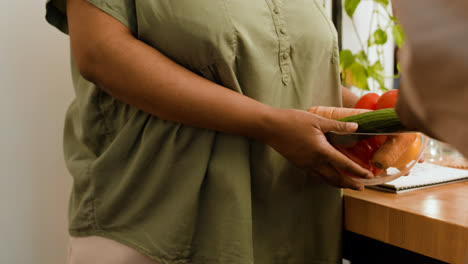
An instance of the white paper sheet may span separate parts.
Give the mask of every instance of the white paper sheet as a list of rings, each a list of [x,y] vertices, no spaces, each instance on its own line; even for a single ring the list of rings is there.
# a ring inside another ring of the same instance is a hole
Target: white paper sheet
[[[403,176],[387,183],[375,186],[369,186],[367,187],[390,192],[400,192],[424,188],[446,183],[458,181],[468,180],[468,170],[445,167],[429,163],[420,163],[422,164],[417,164],[412,168],[409,176]]]

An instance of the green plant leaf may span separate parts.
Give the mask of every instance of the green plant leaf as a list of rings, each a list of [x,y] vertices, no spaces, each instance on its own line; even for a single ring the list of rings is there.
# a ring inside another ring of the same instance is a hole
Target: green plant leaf
[[[368,84],[367,80],[368,76],[368,73],[365,67],[357,62],[356,60],[349,68],[349,72],[351,75],[352,81],[352,85],[364,90],[370,90]]]
[[[344,7],[345,11],[350,18],[352,18],[356,9],[359,4],[361,0],[345,0]]]
[[[350,50],[341,50],[339,55],[340,65],[341,71],[342,71],[348,68],[354,63],[355,59],[355,57]]]
[[[384,69],[380,61],[376,61],[373,65],[369,67],[369,74],[372,78],[373,74],[377,74],[382,75],[383,78]]]
[[[370,77],[377,81],[379,85],[382,90],[386,89],[385,86],[384,68],[383,67],[380,61],[378,61],[373,64],[373,65],[369,67],[368,72]]]
[[[388,38],[387,35],[387,33],[383,30],[379,28],[373,33],[374,41],[375,44],[382,45],[386,43]]]
[[[399,62],[398,62],[396,66],[397,70],[397,74],[393,76],[395,77],[393,78],[400,78],[401,74],[401,66]]]
[[[401,48],[403,44],[405,39],[405,35],[401,26],[402,25],[397,24],[393,26],[393,30],[392,31],[395,41],[395,42],[399,48]]]
[[[387,5],[388,7],[389,1],[387,0],[373,0],[377,3],[379,3],[386,7]]]
[[[368,67],[369,63],[366,53],[363,50],[359,51],[356,55],[356,60],[361,64],[366,67]]]

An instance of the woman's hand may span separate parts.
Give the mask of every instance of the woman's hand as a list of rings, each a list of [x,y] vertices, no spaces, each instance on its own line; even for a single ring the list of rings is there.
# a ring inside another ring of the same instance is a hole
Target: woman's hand
[[[350,132],[354,132],[358,126],[354,123],[348,123],[327,119],[305,111],[290,109],[279,109],[277,115],[277,124],[272,128],[271,132],[266,135],[265,142],[275,149],[296,166],[304,170],[309,174],[316,176],[332,186],[343,188],[349,188],[357,190],[363,190],[364,185],[353,180],[339,171],[346,172],[364,178],[372,178],[373,174],[352,161],[329,144],[324,134],[329,131]]]

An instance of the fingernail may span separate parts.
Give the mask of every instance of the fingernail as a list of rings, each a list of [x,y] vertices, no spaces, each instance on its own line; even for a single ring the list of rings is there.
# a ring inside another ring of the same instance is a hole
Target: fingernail
[[[374,178],[374,174],[369,172],[366,176],[367,179],[371,179]]]
[[[347,125],[349,130],[356,130],[358,128],[358,124],[356,123],[348,123]]]

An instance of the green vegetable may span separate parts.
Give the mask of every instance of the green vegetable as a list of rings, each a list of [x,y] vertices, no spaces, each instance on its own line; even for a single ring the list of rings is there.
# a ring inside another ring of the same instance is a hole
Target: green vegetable
[[[386,109],[376,110],[344,118],[339,120],[345,122],[353,122],[358,123],[359,126],[356,132],[361,133],[391,133],[401,131],[406,129],[401,123],[396,113],[394,108],[388,108]]]

